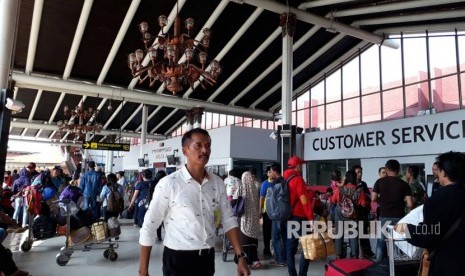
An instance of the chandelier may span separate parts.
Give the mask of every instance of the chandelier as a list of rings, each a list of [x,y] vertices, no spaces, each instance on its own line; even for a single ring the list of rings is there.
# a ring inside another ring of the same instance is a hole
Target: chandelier
[[[100,132],[103,128],[103,124],[97,122],[97,117],[99,113],[98,109],[95,110],[91,107],[84,109],[82,103],[73,109],[71,109],[67,106],[64,107],[63,112],[65,117],[68,116],[71,118],[68,120],[61,120],[56,123],[58,127],[60,132],[67,131],[73,132],[78,136],[88,132]]]
[[[142,35],[142,40],[145,45],[145,50],[139,49],[134,53],[130,53],[128,57],[128,64],[133,78],[138,78],[141,84],[148,78],[150,88],[154,85],[156,81],[163,83],[164,88],[175,94],[183,90],[183,86],[189,86],[193,88],[195,82],[200,80],[201,86],[205,89],[207,85],[214,86],[221,71],[220,63],[216,60],[211,61],[207,68],[207,52],[211,36],[211,31],[207,28],[203,29],[203,38],[199,41],[192,38],[191,34],[194,24],[194,19],[188,18],[185,22],[185,28],[188,33],[180,33],[181,21],[178,10],[174,23],[174,29],[173,34],[164,33],[164,28],[167,24],[168,18],[162,14],[158,19],[158,24],[160,28],[160,35],[154,36],[147,31],[149,27],[147,22],[143,22],[139,24],[139,29]],[[146,53],[150,59],[149,65],[143,66],[143,60]]]

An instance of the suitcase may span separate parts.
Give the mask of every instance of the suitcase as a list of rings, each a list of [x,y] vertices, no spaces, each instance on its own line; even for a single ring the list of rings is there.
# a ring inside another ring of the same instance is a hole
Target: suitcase
[[[78,229],[71,232],[68,240],[70,245],[74,245],[78,244],[83,243],[91,239],[91,231],[89,227],[82,227]]]
[[[364,259],[341,259],[337,260],[331,261],[325,266],[325,276],[348,276],[346,275],[356,276],[363,275],[363,270],[373,264],[373,261]]]

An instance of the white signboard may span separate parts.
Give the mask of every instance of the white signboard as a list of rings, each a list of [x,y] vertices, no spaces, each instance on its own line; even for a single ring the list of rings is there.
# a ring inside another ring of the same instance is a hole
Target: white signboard
[[[380,157],[403,156],[434,154],[450,151],[465,151],[465,110],[454,111],[384,122],[317,132],[305,133],[305,160],[323,160]]]

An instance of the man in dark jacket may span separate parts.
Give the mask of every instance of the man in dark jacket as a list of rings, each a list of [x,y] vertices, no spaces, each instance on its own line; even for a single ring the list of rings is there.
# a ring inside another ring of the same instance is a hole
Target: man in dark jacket
[[[431,261],[429,271],[429,275],[437,275],[460,276],[465,275],[465,266],[462,264],[465,259],[465,252],[462,247],[465,243],[465,206],[463,200],[465,197],[465,174],[463,170],[465,166],[465,157],[462,153],[456,152],[449,152],[437,156],[438,173],[438,177],[441,188],[429,198],[426,201],[423,208],[423,222],[417,226],[410,224],[399,224],[394,228],[399,232],[404,232],[408,227],[408,233],[412,237],[408,241],[412,244],[419,247],[427,249],[430,253]],[[456,229],[452,226],[458,222]],[[450,236],[445,239],[446,235]]]

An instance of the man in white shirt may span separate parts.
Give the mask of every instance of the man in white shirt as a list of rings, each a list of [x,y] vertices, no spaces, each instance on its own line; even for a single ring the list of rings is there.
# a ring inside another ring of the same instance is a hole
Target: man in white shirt
[[[237,223],[237,219],[233,216],[230,205],[227,199],[225,186],[221,178],[206,171],[205,166],[208,162],[211,150],[211,140],[208,132],[197,127],[185,133],[182,139],[182,150],[187,162],[183,168],[160,180],[155,189],[152,200],[145,216],[144,223],[140,231],[140,257],[139,276],[149,276],[148,270],[151,250],[156,240],[156,231],[160,224],[164,221],[165,233],[163,259],[163,276],[178,275],[186,275],[199,276],[214,275],[215,269],[214,261],[215,255],[215,233],[214,214],[215,210],[220,210],[223,228],[234,249],[237,265],[237,275],[246,276],[250,274],[240,241],[240,233]]]

